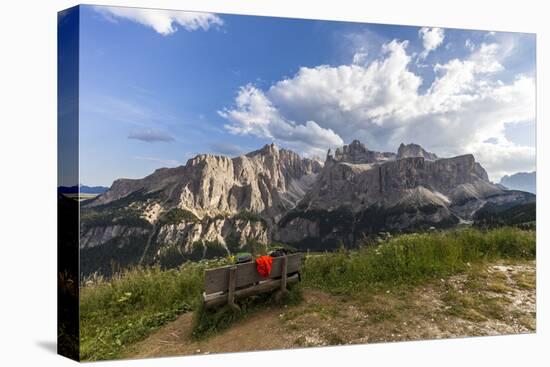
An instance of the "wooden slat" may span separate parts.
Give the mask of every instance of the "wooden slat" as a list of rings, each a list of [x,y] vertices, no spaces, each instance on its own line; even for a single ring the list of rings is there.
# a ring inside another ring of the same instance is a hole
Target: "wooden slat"
[[[282,258],[281,267],[282,270],[281,271],[282,276],[281,277],[281,291],[286,291],[287,280],[288,268],[288,260],[287,256],[286,256]]]
[[[229,278],[229,268],[232,266],[237,266],[236,279],[236,289],[244,287],[258,282],[267,279],[258,274],[254,260],[253,262],[243,264],[239,264],[213,269],[207,270],[205,273],[205,293],[209,294],[228,290]],[[299,253],[287,255],[287,274],[296,272],[300,270],[302,262],[303,254]],[[281,271],[282,257],[274,257],[273,259],[272,270],[269,278],[276,278],[281,276]]]
[[[275,290],[280,288],[282,279],[269,279],[258,284],[239,290],[235,291],[235,299],[240,299],[254,295],[263,293]],[[204,295],[204,304],[207,308],[225,304],[228,300],[228,293],[216,293],[214,294]],[[287,284],[297,283],[299,279],[298,273],[288,277],[287,280]]]
[[[236,282],[236,276],[237,268],[236,266],[232,266],[229,270],[228,294],[228,304],[231,306],[235,306],[234,300],[236,299],[234,297],[236,285],[235,280]]]

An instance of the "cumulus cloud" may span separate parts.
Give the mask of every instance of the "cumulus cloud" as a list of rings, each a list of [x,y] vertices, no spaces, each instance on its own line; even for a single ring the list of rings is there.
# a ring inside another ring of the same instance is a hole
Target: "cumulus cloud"
[[[320,66],[313,68],[301,68],[294,77],[277,82],[267,92],[270,101],[277,106],[280,113],[294,121],[303,121],[312,120],[346,138],[352,136],[362,129],[364,133],[373,133],[387,127],[389,117],[398,112],[404,113],[415,105],[418,95],[417,90],[423,80],[406,68],[411,58],[406,53],[407,42],[391,41],[382,47],[383,58],[374,61],[365,67],[357,65],[341,65],[336,67]],[[370,129],[363,129],[368,124]]]
[[[425,59],[431,51],[433,51],[439,47],[442,43],[445,37],[444,34],[444,30],[440,28],[430,28],[424,27],[419,30],[419,35],[422,41],[424,49],[419,56],[421,59]]]
[[[536,170],[536,151],[535,147],[518,145],[507,141],[496,144],[484,143],[475,145],[475,155],[477,160],[480,161],[487,170],[492,180],[498,183],[502,176],[520,172],[530,172]]]
[[[157,142],[170,142],[175,141],[174,137],[168,133],[164,131],[156,129],[150,128],[143,128],[145,129],[140,129],[132,131],[128,136],[128,139],[138,140],[150,143]]]
[[[119,19],[126,19],[146,26],[152,28],[158,33],[166,36],[176,32],[180,27],[188,31],[207,30],[213,26],[219,26],[223,25],[222,19],[216,15],[211,13],[207,13],[180,11],[170,10],[122,7],[96,6],[94,9],[113,22]]]
[[[470,51],[473,51],[475,49],[475,45],[469,38],[467,39],[466,39],[464,47]]]
[[[299,124],[282,116],[266,95],[253,84],[241,87],[235,100],[234,108],[219,111],[220,115],[233,123],[225,125],[226,129],[235,134],[244,135],[252,135],[262,138],[266,138],[280,142],[287,146],[295,148],[300,151],[309,155],[317,155],[325,153],[326,148],[338,146],[343,144],[343,140],[331,130],[320,127],[315,121],[307,120],[303,124]]]
[[[366,63],[368,55],[368,53],[364,47],[361,47],[360,49],[355,52],[352,59],[352,63],[358,65],[363,65]]]
[[[423,92],[418,91],[423,79],[410,69],[411,57],[407,52],[408,43],[394,40],[383,45],[380,56],[367,65],[353,65],[303,67],[292,77],[275,82],[266,91],[247,84],[239,90],[233,107],[222,110],[219,114],[232,122],[225,127],[232,133],[272,138],[303,152],[320,152],[330,147],[358,138],[374,149],[394,151],[400,142],[416,142],[441,156],[473,153],[488,171],[494,181],[502,175],[520,170],[534,170],[535,148],[518,145],[507,139],[505,133],[506,125],[535,120],[535,82],[533,78],[519,75],[506,83],[495,76],[503,70],[502,59],[510,51],[495,43],[483,43],[463,59],[452,59],[442,64],[432,65],[435,77],[431,85]]]

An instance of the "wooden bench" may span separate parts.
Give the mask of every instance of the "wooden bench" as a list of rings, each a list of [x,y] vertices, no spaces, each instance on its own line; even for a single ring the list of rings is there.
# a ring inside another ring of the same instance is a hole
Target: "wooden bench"
[[[302,253],[297,253],[273,258],[272,267],[269,277],[265,278],[258,274],[255,261],[247,263],[238,264],[207,270],[205,273],[205,291],[203,295],[204,304],[206,308],[222,305],[226,303],[234,309],[239,309],[235,301],[246,297],[279,289],[281,293],[287,292],[287,284],[295,283],[300,280],[300,272],[304,257]]]

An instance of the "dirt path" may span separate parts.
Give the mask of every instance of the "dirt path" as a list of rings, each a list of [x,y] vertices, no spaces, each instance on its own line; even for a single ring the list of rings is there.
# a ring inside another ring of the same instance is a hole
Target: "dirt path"
[[[199,354],[334,345],[458,337],[478,335],[494,335],[533,332],[535,328],[535,262],[513,263],[500,262],[471,270],[463,274],[432,281],[422,286],[410,287],[396,287],[360,293],[353,298],[327,294],[318,290],[305,288],[303,292],[304,300],[299,305],[291,307],[269,307],[262,311],[251,314],[227,330],[200,342],[191,340],[192,314],[185,314],[156,332],[146,339],[127,348],[125,356],[129,358],[141,358],[159,356]]]

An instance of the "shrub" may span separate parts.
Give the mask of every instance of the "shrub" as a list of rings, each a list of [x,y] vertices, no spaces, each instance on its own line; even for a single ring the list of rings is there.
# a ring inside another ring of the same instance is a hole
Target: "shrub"
[[[242,251],[249,252],[254,256],[256,256],[263,255],[267,253],[267,245],[258,241],[252,238],[247,240],[246,244],[242,247]]]
[[[159,219],[159,225],[169,225],[178,224],[182,222],[195,222],[199,221],[198,217],[190,211],[185,209],[177,208],[173,208],[167,212],[162,215]]]
[[[239,212],[233,216],[234,219],[252,222],[258,222],[263,223],[264,227],[268,225],[267,224],[264,218],[263,218],[258,214],[248,211],[241,211]]]
[[[225,246],[219,242],[217,241],[204,241],[204,247],[206,248],[205,257],[205,258],[210,259],[214,258],[227,257],[229,254]]]
[[[159,256],[158,263],[162,269],[170,269],[178,267],[182,264],[188,259],[183,255],[178,247],[173,245],[164,246],[160,246],[162,250]]]

